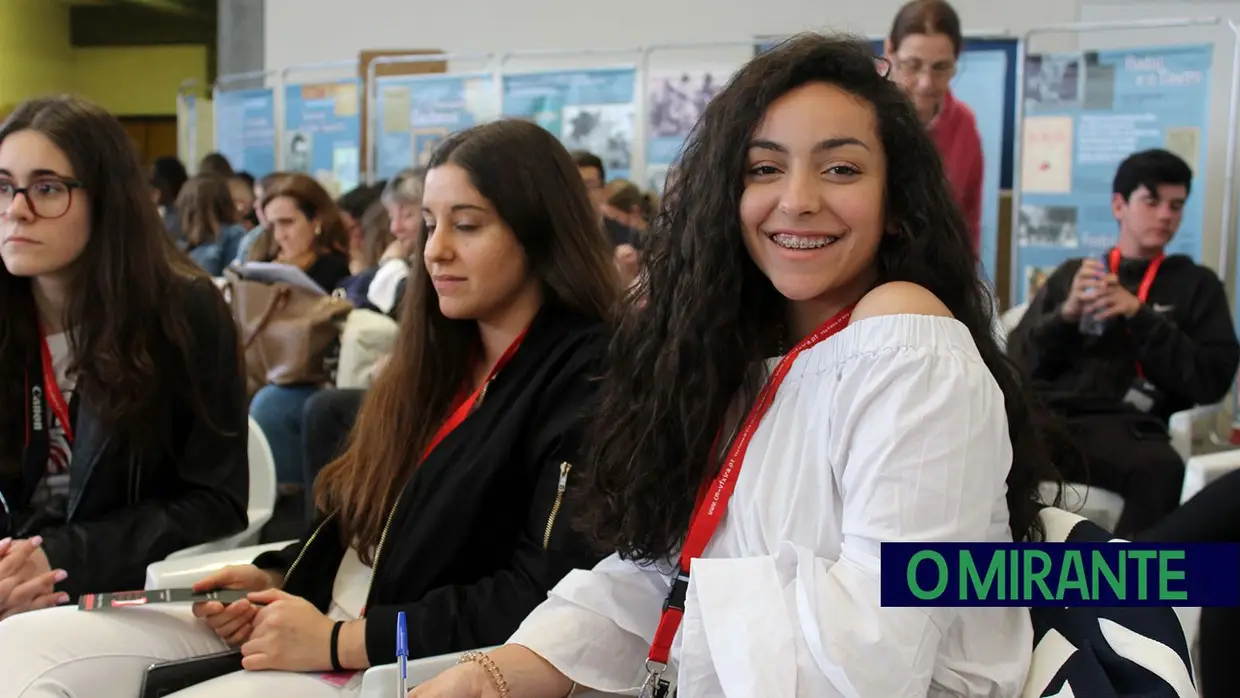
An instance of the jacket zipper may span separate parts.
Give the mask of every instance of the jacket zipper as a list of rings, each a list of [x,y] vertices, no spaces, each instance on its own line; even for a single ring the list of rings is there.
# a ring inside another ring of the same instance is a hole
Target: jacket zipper
[[[286,586],[294,571],[302,559],[307,550],[317,537],[325,525],[333,518],[335,514],[325,517],[315,529],[312,534],[307,540],[290,566],[285,572],[283,581],[280,586],[282,590]]]
[[[372,560],[371,569],[371,576],[361,617],[365,617],[365,612],[368,607],[381,554],[396,512],[404,493],[402,488],[395,500],[389,512]],[[307,549],[317,536],[322,528],[333,516],[329,516],[317,527],[299,553],[285,575],[285,583],[304,555]],[[549,539],[551,525],[560,506],[560,502],[566,485],[567,471],[572,466],[565,462],[561,467],[560,491],[557,497],[552,514],[552,521],[548,521],[547,538]],[[485,395],[491,381],[489,379],[484,385],[474,405],[475,409]]]
[[[389,513],[380,537],[371,566],[372,572],[366,595],[366,605],[368,606],[370,597],[374,582],[375,572],[378,568],[379,558],[384,546],[395,513],[403,495],[403,489],[396,499]],[[323,528],[335,515],[334,513],[327,517],[317,526],[300,551],[284,575],[284,582],[281,587],[285,586],[308,549],[317,537]],[[361,617],[365,617],[365,606]]]
[[[371,567],[371,575],[367,591],[365,605],[362,610],[361,617],[365,617],[373,587],[381,554],[398,506],[403,496],[404,490],[402,489],[399,493],[390,510],[374,554]]]
[[[561,508],[567,485],[567,478],[572,466],[566,461],[561,463],[560,468],[560,475],[558,483],[557,492],[546,526],[544,535],[543,544],[543,549],[549,549],[553,527],[557,516]]]

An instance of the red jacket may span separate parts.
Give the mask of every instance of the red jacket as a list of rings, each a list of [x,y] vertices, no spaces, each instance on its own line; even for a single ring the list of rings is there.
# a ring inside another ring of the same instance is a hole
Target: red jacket
[[[969,107],[962,102],[957,101],[949,90],[946,96],[942,109],[929,126],[929,132],[936,144],[944,164],[945,171],[968,225],[975,254],[980,254],[980,229],[984,162],[981,140],[975,116]]]

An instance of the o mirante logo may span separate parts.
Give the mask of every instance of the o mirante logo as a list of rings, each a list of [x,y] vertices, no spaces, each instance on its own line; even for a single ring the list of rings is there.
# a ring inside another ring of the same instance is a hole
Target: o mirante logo
[[[955,543],[882,543],[881,550],[882,606],[1240,606],[1240,544],[1153,545],[1118,542],[1114,543],[1051,543],[1023,544]]]

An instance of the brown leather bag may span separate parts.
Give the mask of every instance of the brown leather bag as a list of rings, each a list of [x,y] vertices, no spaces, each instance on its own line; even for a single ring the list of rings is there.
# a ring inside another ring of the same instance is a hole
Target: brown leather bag
[[[331,295],[317,294],[287,283],[266,283],[243,279],[231,269],[225,271],[224,289],[243,344],[246,365],[247,391],[251,398],[263,385],[324,385],[331,380],[327,359],[329,354],[337,345],[343,323],[354,307],[348,300]]]

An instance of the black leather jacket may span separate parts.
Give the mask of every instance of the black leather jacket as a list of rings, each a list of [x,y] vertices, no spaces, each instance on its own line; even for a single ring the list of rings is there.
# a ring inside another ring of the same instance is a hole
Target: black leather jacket
[[[247,408],[236,329],[221,295],[209,279],[186,280],[179,296],[194,339],[195,364],[187,372],[202,393],[208,421],[197,416],[187,396],[172,392],[163,404],[171,405],[171,414],[152,423],[170,424],[169,447],[159,456],[141,456],[123,439],[108,433],[93,412],[89,396],[82,396],[74,422],[75,441],[70,464],[70,492],[64,517],[52,524],[27,523],[18,533],[22,538],[40,534],[52,568],[66,569],[69,578],[58,587],[75,599],[82,593],[142,589],[146,566],[180,549],[227,536],[245,528],[248,495]],[[19,519],[31,520],[33,512],[22,510],[29,483],[5,490],[9,503],[15,503]]]

